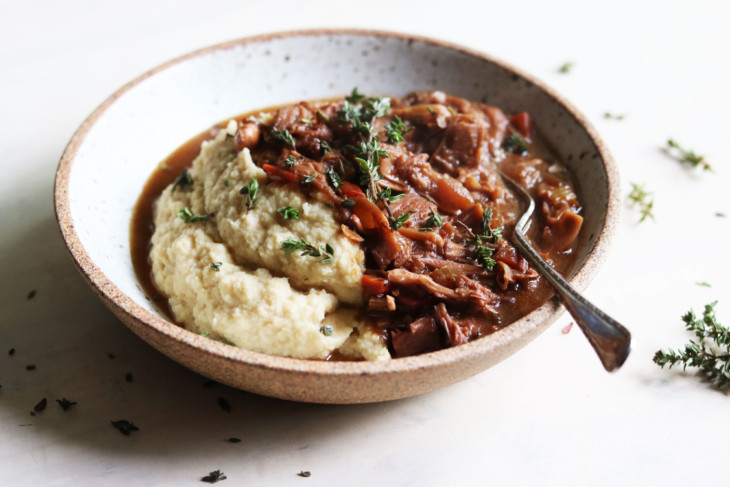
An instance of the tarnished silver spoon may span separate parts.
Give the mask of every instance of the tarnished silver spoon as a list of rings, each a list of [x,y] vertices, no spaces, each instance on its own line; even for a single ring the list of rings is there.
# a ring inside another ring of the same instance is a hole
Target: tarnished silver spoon
[[[528,207],[516,224],[514,231],[514,240],[518,249],[522,254],[533,266],[541,276],[545,278],[552,287],[583,332],[599,357],[605,369],[611,371],[619,369],[629,355],[631,338],[630,332],[623,326],[591,303],[571,286],[566,280],[541,257],[529,242],[525,234],[530,226],[531,217],[535,208],[534,200],[525,189],[503,173],[499,171],[503,179],[517,192],[520,197],[528,203]]]

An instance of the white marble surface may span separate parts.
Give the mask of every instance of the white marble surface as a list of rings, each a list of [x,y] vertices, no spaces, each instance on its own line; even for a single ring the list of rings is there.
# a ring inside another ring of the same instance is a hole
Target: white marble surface
[[[201,485],[199,478],[217,468],[227,473],[226,485],[540,485],[681,485],[726,483],[730,397],[688,373],[661,370],[650,361],[655,349],[683,344],[688,337],[679,318],[686,311],[719,298],[718,316],[730,323],[730,257],[726,249],[730,233],[730,154],[725,137],[729,101],[730,4],[721,1],[611,2],[601,8],[582,1],[524,2],[329,2],[145,1],[107,2],[72,0],[62,2],[1,0],[0,9],[0,385],[0,486],[70,485]],[[637,213],[626,207],[615,250],[586,294],[632,329],[635,349],[622,371],[606,375],[577,328],[563,335],[564,318],[515,357],[469,380],[425,396],[390,403],[359,406],[321,406],[276,401],[223,387],[203,388],[204,379],[169,361],[133,335],[101,304],[75,271],[56,228],[51,197],[55,167],[66,142],[89,112],[119,86],[155,65],[199,47],[251,34],[319,26],[377,28],[410,32],[448,40],[490,53],[536,75],[566,96],[593,121],[617,159],[626,195],[631,182],[645,183],[654,194],[656,220],[636,225]],[[689,171],[660,151],[670,136],[706,155],[716,169],[712,174]],[[135,422],[141,430],[125,438],[108,421],[123,418]],[[79,403],[65,414],[53,400],[64,396]],[[28,412],[45,396],[48,408],[33,418]],[[233,410],[227,414],[216,405],[219,397],[228,398]],[[576,64],[571,74],[559,74],[558,67],[568,60]],[[605,111],[627,115],[623,121],[604,120]],[[296,476],[302,470],[312,471],[309,479]],[[232,436],[243,440],[235,445],[224,440]],[[711,288],[696,286],[697,281],[709,281]]]

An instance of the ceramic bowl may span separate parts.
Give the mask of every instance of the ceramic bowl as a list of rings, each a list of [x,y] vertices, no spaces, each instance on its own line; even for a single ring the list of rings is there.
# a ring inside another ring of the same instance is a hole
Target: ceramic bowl
[[[217,381],[258,394],[299,401],[326,403],[360,403],[390,400],[424,393],[470,377],[507,358],[545,330],[563,311],[555,297],[503,330],[465,345],[422,355],[383,362],[321,362],[273,356],[228,346],[187,331],[167,320],[142,291],[130,262],[129,227],[134,203],[155,166],[185,141],[221,120],[250,110],[302,100],[341,96],[357,86],[361,92],[402,96],[413,90],[439,89],[458,96],[497,105],[507,112],[529,111],[538,128],[576,178],[584,204],[584,224],[579,255],[570,281],[578,288],[584,287],[596,272],[605,255],[618,219],[618,179],[612,159],[596,132],[570,104],[533,77],[484,54],[436,40],[394,33],[353,30],[319,30],[271,34],[232,41],[193,52],[149,71],[118,90],[88,117],[71,139],[61,159],[56,176],[55,203],[60,230],[79,270],[105,303],[132,331],[174,361]]]

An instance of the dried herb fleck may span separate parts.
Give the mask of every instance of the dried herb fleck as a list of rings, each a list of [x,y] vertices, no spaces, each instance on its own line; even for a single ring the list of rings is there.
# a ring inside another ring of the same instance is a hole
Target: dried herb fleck
[[[319,328],[320,333],[321,333],[326,336],[331,336],[333,332],[333,327],[329,325],[324,325]]]
[[[201,478],[201,481],[213,484],[223,480],[227,479],[225,474],[219,470],[216,470],[211,472],[207,475]]]
[[[218,272],[219,272],[221,267],[224,264],[221,262],[212,262],[214,263],[210,263],[210,267],[213,271]]]
[[[297,475],[301,477],[302,477],[306,478],[311,476],[311,472],[309,471],[300,471]]]
[[[28,365],[26,365],[25,369],[28,371],[32,371],[36,370],[36,365],[32,364]]]
[[[15,354],[15,350],[16,349],[12,348],[8,351],[8,355],[11,356],[13,356]]]
[[[134,423],[127,420],[122,419],[122,420],[111,421],[111,424],[124,435],[128,436],[135,431],[139,431],[139,429]]]
[[[77,402],[68,400],[67,398],[63,398],[61,399],[56,399],[56,401],[59,405],[63,411],[67,411],[73,406],[77,404]]]
[[[27,298],[29,300],[33,299],[36,295],[36,289],[32,290],[28,293]]]
[[[41,412],[46,409],[47,404],[47,400],[48,399],[44,398],[36,404],[33,408],[33,412],[37,413]]]

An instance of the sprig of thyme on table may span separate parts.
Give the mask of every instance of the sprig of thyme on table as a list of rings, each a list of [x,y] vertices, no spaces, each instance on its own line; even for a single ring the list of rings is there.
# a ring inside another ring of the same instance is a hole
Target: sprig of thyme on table
[[[709,163],[705,160],[704,156],[700,156],[693,151],[682,148],[675,140],[670,138],[667,142],[668,147],[667,151],[671,156],[673,150],[679,155],[674,157],[680,162],[688,164],[694,167],[700,167],[706,171],[712,171],[712,168]]]
[[[687,330],[695,334],[696,340],[691,340],[682,349],[674,350],[670,349],[657,351],[653,358],[654,362],[662,368],[666,365],[670,368],[681,365],[685,369],[689,367],[695,367],[701,370],[704,376],[719,387],[730,385],[730,328],[721,325],[717,320],[714,309],[717,303],[716,301],[705,306],[702,318],[698,318],[692,309],[682,317]]]
[[[643,185],[639,185],[635,183],[632,183],[632,190],[629,195],[630,203],[632,207],[638,207],[641,215],[639,222],[640,223],[649,218],[654,219],[653,210],[653,206],[654,202],[652,198],[650,198],[651,194],[645,190]]]

